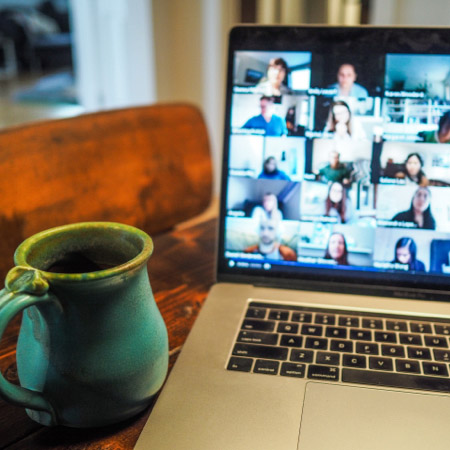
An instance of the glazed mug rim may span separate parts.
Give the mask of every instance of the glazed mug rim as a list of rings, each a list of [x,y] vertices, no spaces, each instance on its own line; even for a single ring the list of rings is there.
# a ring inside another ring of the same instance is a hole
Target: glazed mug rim
[[[104,279],[127,273],[144,265],[150,257],[153,251],[153,242],[150,236],[140,229],[133,226],[115,222],[97,221],[90,222],[81,222],[63,225],[51,228],[37,233],[24,240],[17,248],[14,255],[15,265],[37,270],[48,280],[72,282]],[[34,247],[45,239],[49,239],[67,232],[80,232],[90,230],[107,230],[116,232],[127,233],[131,237],[141,239],[142,247],[136,256],[123,263],[121,263],[113,267],[92,272],[80,273],[66,273],[50,272],[34,266],[28,262],[27,258]]]

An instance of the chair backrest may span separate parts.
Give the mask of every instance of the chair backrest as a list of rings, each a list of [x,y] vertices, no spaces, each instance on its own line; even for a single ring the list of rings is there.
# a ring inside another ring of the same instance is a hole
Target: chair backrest
[[[84,221],[115,221],[137,226],[152,235],[171,228],[178,223],[199,214],[209,205],[212,193],[212,172],[209,142],[204,120],[197,108],[184,104],[157,105],[105,111],[70,118],[33,123],[0,131],[0,250],[4,256],[11,255],[11,266],[14,249],[25,238],[39,231],[63,224]],[[0,276],[4,275],[9,267],[0,267]]]

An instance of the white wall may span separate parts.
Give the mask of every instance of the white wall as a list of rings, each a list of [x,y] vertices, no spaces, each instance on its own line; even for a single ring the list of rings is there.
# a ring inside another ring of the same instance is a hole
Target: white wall
[[[376,25],[450,25],[450,0],[372,0],[371,4],[370,19],[370,23]]]
[[[213,155],[215,182],[215,192],[218,192],[221,164],[224,116],[226,52],[228,31],[237,19],[237,0],[153,0],[154,41],[155,49],[155,63],[157,98],[159,102],[187,101],[195,104],[202,109],[208,127]]]
[[[153,69],[154,63],[153,40],[153,26],[151,0],[133,0],[132,4],[126,0],[71,0],[72,29],[74,37],[74,49],[75,71],[78,95],[81,105],[88,111],[151,103],[156,100],[155,78]]]

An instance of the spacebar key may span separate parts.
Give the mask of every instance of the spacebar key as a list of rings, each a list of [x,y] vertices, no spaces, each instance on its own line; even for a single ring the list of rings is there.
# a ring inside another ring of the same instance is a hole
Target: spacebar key
[[[431,377],[416,375],[403,374],[379,371],[372,371],[352,369],[342,369],[342,382],[366,384],[378,386],[385,386],[412,389],[429,390],[443,392],[450,392],[450,379],[446,378]]]

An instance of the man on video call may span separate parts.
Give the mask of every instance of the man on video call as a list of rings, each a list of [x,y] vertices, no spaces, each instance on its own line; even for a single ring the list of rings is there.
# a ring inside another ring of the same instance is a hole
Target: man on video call
[[[344,164],[340,162],[340,155],[337,151],[333,150],[329,154],[329,164],[324,167],[320,169],[318,175],[321,180],[331,182],[339,182],[345,185],[350,184],[351,170]]]
[[[249,247],[244,250],[245,253],[261,254],[264,258],[277,260],[296,261],[297,257],[296,252],[288,246],[283,245],[278,242],[279,238],[279,234],[280,221],[276,219],[266,219],[262,218],[259,223],[259,243]]]
[[[276,136],[287,135],[287,127],[285,121],[280,117],[274,114],[273,115],[274,103],[273,97],[263,96],[260,99],[260,106],[261,114],[250,118],[243,126],[243,128],[250,129],[260,129],[264,130],[266,136]]]
[[[344,97],[367,98],[368,96],[368,92],[366,88],[355,82],[357,78],[357,74],[355,68],[352,64],[348,63],[343,63],[339,68],[337,74],[337,83],[333,84],[329,87],[337,89],[337,97]]]

